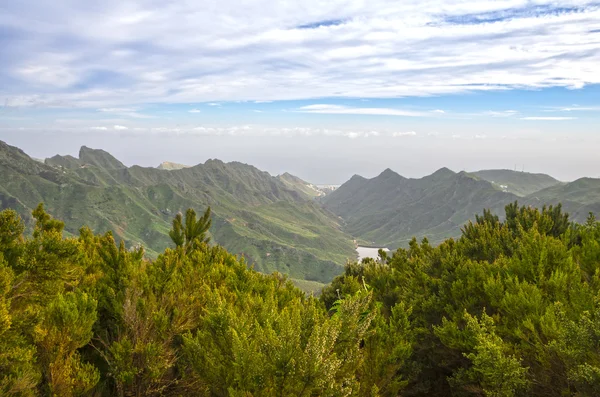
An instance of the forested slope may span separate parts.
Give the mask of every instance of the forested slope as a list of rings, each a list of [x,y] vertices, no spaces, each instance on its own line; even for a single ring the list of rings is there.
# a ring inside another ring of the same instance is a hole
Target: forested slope
[[[524,204],[540,208],[561,203],[575,221],[584,222],[590,212],[600,214],[600,180],[587,178],[563,184],[545,175],[518,173],[502,170],[490,170],[472,174],[464,172],[455,173],[445,167],[434,173],[419,179],[404,178],[389,168],[371,180],[356,175],[336,190],[322,199],[325,207],[343,219],[346,231],[363,243],[385,246],[391,248],[406,247],[413,236],[427,237],[431,243],[438,244],[447,238],[459,236],[465,223],[483,208],[487,208],[500,217],[504,216],[504,207],[517,199]],[[497,176],[521,183],[516,191],[520,193],[551,185],[521,198],[490,181]],[[482,179],[482,174],[491,180]],[[536,186],[527,184],[534,181]]]
[[[30,227],[32,223],[30,211],[43,201],[50,213],[64,220],[67,233],[75,234],[84,224],[96,231],[111,230],[117,239],[123,240],[128,248],[143,245],[149,257],[155,257],[169,245],[168,232],[172,216],[190,207],[212,206],[214,214],[212,233],[214,239],[235,254],[243,254],[258,270],[268,273],[277,270],[299,279],[327,282],[343,270],[341,266],[355,254],[350,236],[341,231],[339,220],[303,192],[256,168],[242,163],[224,163],[218,160],[211,160],[193,167],[171,171],[135,166],[128,168],[107,152],[83,147],[78,158],[70,156],[56,156],[46,160],[46,164],[40,164],[18,149],[0,142],[0,208],[15,208]]]

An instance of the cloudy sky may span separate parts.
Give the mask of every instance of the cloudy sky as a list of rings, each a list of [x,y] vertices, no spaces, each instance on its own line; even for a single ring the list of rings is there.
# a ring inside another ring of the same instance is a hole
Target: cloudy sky
[[[194,165],[209,158],[248,162],[274,174],[288,171],[316,183],[340,183],[356,173],[371,177],[389,167],[409,177],[421,176],[443,166],[459,171],[487,168],[505,168],[548,173],[567,181],[586,175],[600,178],[600,3],[591,1],[449,0],[427,1],[334,0],[272,1],[121,1],[85,2],[74,0],[3,0],[0,11],[0,139],[41,158],[57,154],[77,154],[80,145],[106,149],[128,164],[154,166],[165,160]]]

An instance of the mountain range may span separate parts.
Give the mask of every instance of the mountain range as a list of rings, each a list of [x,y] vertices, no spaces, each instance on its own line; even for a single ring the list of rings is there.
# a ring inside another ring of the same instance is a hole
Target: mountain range
[[[52,215],[65,221],[67,232],[76,234],[81,226],[86,225],[99,232],[111,231],[129,247],[144,245],[150,258],[172,244],[168,234],[174,214],[193,207],[199,212],[210,206],[213,212],[212,238],[233,253],[241,254],[260,271],[268,273],[278,271],[300,280],[327,282],[342,271],[347,260],[356,258],[353,241],[341,228],[340,220],[314,200],[310,187],[301,188],[302,182],[298,177],[287,183],[288,177],[275,177],[252,166],[236,162],[227,163],[217,160],[209,160],[193,167],[167,170],[135,166],[128,167],[105,151],[82,147],[78,157],[57,155],[41,163],[32,159],[19,149],[0,141],[0,209],[10,207],[16,210],[31,225],[31,210],[43,201]]]
[[[584,222],[590,212],[600,213],[600,179],[584,178],[568,183],[563,183],[545,174],[535,174],[506,170],[488,170],[469,173],[463,171],[458,173],[443,168],[430,175],[419,179],[405,178],[388,168],[375,178],[369,179],[356,175],[322,200],[325,207],[342,218],[345,222],[344,229],[362,243],[393,248],[406,246],[412,237],[427,237],[432,243],[438,243],[449,237],[458,237],[462,226],[485,208],[502,217],[507,204],[518,200],[521,204],[539,207],[561,203],[574,221]]]
[[[97,232],[110,231],[128,247],[143,245],[149,258],[173,244],[168,235],[173,217],[191,207],[200,213],[209,205],[213,211],[212,239],[232,252],[242,255],[256,270],[267,273],[277,271],[287,274],[304,289],[316,290],[342,272],[345,262],[356,259],[355,243],[396,248],[406,246],[412,237],[426,237],[433,243],[459,236],[461,227],[486,207],[502,217],[506,205],[517,200],[522,204],[539,207],[561,203],[574,221],[584,222],[590,212],[600,213],[600,179],[584,178],[568,183],[561,182],[547,175],[503,170],[488,170],[457,173],[445,167],[423,178],[406,178],[389,169],[370,179],[356,175],[336,189],[320,188],[288,173],[275,176],[247,164],[210,160],[192,167],[166,162],[156,168],[125,165],[106,151],[81,147],[78,157],[57,155],[41,162],[30,157],[21,150],[0,141],[0,209],[15,208],[32,229],[31,211],[42,201],[51,215],[65,221],[67,233],[76,235],[80,227],[87,225]]]

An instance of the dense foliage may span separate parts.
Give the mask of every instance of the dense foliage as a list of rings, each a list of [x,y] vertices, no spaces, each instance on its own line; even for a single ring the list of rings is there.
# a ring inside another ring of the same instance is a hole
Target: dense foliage
[[[409,353],[395,373],[406,378],[402,395],[459,396],[558,396],[567,395],[600,396],[600,225],[591,214],[584,225],[571,224],[559,206],[539,209],[518,206],[515,202],[507,207],[504,222],[487,210],[465,226],[459,239],[451,239],[434,248],[425,238],[420,244],[413,238],[408,249],[400,249],[390,257],[380,250],[383,263],[372,260],[347,266],[346,272],[324,290],[322,298],[329,308],[341,296],[351,296],[368,284],[382,316],[391,322],[379,329],[378,318],[374,323],[374,335],[389,337],[390,324],[398,311],[407,313],[407,322],[393,331],[402,330],[400,340],[409,342]],[[397,395],[387,389],[387,380],[396,378],[376,377],[373,382],[384,395]],[[393,350],[398,344],[388,343],[390,350],[382,360],[391,359]]]
[[[63,237],[63,223],[50,217],[40,204],[33,213],[36,223],[32,236],[24,237],[24,225],[14,210],[0,211],[0,395],[31,396],[189,396],[343,396],[454,395],[458,396],[599,395],[600,383],[600,224],[591,216],[583,226],[570,223],[559,207],[537,210],[515,204],[507,206],[504,221],[487,211],[464,227],[462,237],[434,247],[424,240],[389,256],[381,251],[381,261],[368,260],[350,265],[317,299],[300,292],[281,274],[264,275],[247,268],[246,263],[217,246],[208,245],[209,209],[200,217],[192,210],[174,219],[171,234],[173,245],[152,261],[145,259],[142,249],[129,249],[116,244],[111,233],[96,235],[84,227],[77,237]]]
[[[337,303],[329,313],[318,299],[307,296],[279,274],[268,276],[249,269],[245,263],[218,246],[209,246],[207,232],[210,225],[210,209],[198,218],[193,210],[174,218],[171,234],[175,248],[168,249],[154,261],[145,260],[142,249],[126,250],[123,244],[116,245],[111,233],[98,236],[85,227],[77,237],[63,237],[63,223],[50,217],[41,205],[32,213],[37,223],[30,239],[23,236],[24,226],[15,211],[0,211],[0,395],[111,396],[134,396],[183,395],[230,396],[312,395],[333,396],[352,395],[360,388],[355,375],[362,367],[360,344],[369,330],[374,313],[369,311],[370,295],[364,291]]]

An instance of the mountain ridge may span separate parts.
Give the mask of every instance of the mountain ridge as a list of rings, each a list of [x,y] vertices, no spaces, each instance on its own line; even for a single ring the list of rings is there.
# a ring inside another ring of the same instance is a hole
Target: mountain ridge
[[[503,216],[505,205],[519,200],[524,204],[540,207],[547,204],[553,205],[563,202],[565,209],[579,222],[585,221],[588,212],[600,212],[600,181],[592,178],[583,178],[568,184],[564,184],[545,174],[532,175],[545,188],[524,196],[503,189],[494,182],[481,177],[481,174],[462,171],[458,173],[444,167],[431,174],[420,178],[404,178],[388,168],[374,178],[369,179],[356,175],[322,200],[325,207],[343,219],[346,231],[361,242],[396,248],[406,245],[413,236],[427,237],[434,243],[460,235],[461,227],[484,208],[490,209],[493,213]],[[519,174],[515,177],[531,181],[531,174]],[[484,174],[496,170],[484,170]]]
[[[356,257],[350,237],[343,232],[336,217],[303,192],[286,185],[277,178],[255,167],[237,162],[226,163],[212,159],[190,168],[168,171],[139,166],[121,167],[122,163],[104,151],[87,148],[81,149],[82,159],[57,155],[42,164],[35,162],[20,149],[1,143],[0,148],[0,174],[6,182],[0,189],[0,208],[14,207],[31,225],[31,211],[40,202],[44,202],[51,215],[64,219],[67,232],[76,234],[81,225],[86,224],[96,231],[111,231],[129,247],[143,244],[151,257],[171,244],[168,233],[173,216],[190,208],[201,210],[210,205],[213,210],[213,227],[211,231],[214,240],[232,252],[242,255],[260,271],[267,273],[277,271],[288,274],[293,278],[327,282],[342,271],[345,261]]]

